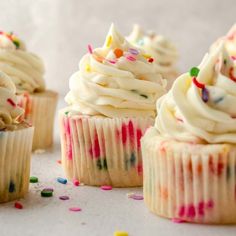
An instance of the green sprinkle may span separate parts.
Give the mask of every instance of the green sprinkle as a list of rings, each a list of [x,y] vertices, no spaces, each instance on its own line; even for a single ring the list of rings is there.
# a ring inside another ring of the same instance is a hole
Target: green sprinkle
[[[68,115],[69,111],[67,111],[66,113],[65,111],[65,115]]]
[[[227,64],[227,60],[225,58],[223,62],[224,62],[224,66],[225,65]]]
[[[15,40],[13,40],[13,42],[18,50],[19,46],[20,48],[20,42]]]
[[[42,190],[41,192],[41,196],[44,197],[52,197],[53,195],[53,191],[47,190]]]
[[[190,74],[190,75],[194,77],[198,76],[199,71],[200,71],[197,67],[193,67],[192,69],[191,67]]]
[[[30,179],[30,183],[37,183],[38,182],[38,178],[34,176],[31,176]]]

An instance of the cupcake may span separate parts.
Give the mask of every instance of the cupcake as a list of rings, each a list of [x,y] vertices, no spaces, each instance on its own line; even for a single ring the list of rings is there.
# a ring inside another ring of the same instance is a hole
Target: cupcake
[[[33,144],[33,150],[40,149],[46,149],[51,147],[53,143],[53,129],[54,117],[57,101],[57,93],[46,89],[43,77],[44,75],[44,66],[40,58],[34,54],[27,51],[23,42],[12,33],[0,32],[0,70],[10,76],[16,87],[16,92],[18,100],[18,103],[25,111],[22,118],[33,124],[35,128]]]
[[[214,50],[205,56],[199,67],[192,68],[190,73],[186,73],[177,78],[168,94],[159,99],[157,103],[157,109],[158,115],[154,126],[147,131],[141,142],[144,166],[144,197],[147,207],[157,215],[182,221],[201,223],[217,224],[236,223],[236,118],[236,109],[234,105],[236,101],[236,61],[231,58],[225,48],[224,41]]]
[[[104,46],[100,48],[94,49],[89,44],[88,52],[81,60],[79,64],[79,71],[73,74],[70,79],[70,90],[65,99],[69,106],[60,111],[60,121],[62,156],[62,164],[68,178],[77,180],[89,185],[111,185],[117,187],[142,186],[142,162],[140,146],[140,138],[148,127],[154,123],[155,111],[155,103],[158,97],[165,93],[166,81],[158,74],[157,66],[146,58],[144,52],[130,45],[121,34],[117,32],[112,24],[108,33]]]
[[[10,201],[19,198],[23,197],[28,191],[29,185],[29,179],[31,155],[32,142],[33,138],[33,128],[26,124],[23,120],[19,121],[19,117],[23,114],[24,110],[17,105],[17,98],[15,94],[16,90],[14,83],[11,80],[4,72],[0,72],[0,181],[0,203]]]
[[[153,32],[147,33],[143,32],[139,25],[134,25],[133,30],[129,36],[127,38],[128,41],[132,44],[139,48],[143,49],[147,52],[147,56],[149,56],[153,59],[156,64],[158,68],[158,72],[162,75],[163,78],[167,79],[168,83],[168,88],[170,88],[173,82],[177,77],[179,73],[176,67],[176,65],[178,58],[178,53],[176,47],[167,39],[162,35],[158,35]]]

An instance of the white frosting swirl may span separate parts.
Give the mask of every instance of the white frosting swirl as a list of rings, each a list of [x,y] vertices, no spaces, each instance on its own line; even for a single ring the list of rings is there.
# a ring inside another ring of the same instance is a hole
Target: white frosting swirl
[[[170,137],[182,141],[190,142],[225,143],[236,143],[236,106],[233,105],[236,104],[236,63],[230,57],[225,50],[224,43],[221,43],[215,50],[205,56],[202,62],[199,66],[200,71],[198,75],[195,79],[188,73],[181,75],[175,82],[172,88],[167,95],[163,96],[157,103],[158,116],[155,125],[162,136]],[[198,87],[204,86],[204,89]]]
[[[141,48],[147,52],[150,56],[154,58],[154,62],[156,63],[158,67],[158,71],[163,77],[167,79],[176,78],[176,77],[178,73],[175,65],[177,61],[178,57],[178,53],[176,47],[162,35],[156,35],[155,33],[145,34],[141,29],[139,25],[134,25],[133,30],[129,36],[128,35],[127,39],[130,43],[135,45],[136,47]]]
[[[15,94],[16,90],[14,83],[10,80],[12,79],[4,73],[0,71],[0,130],[8,129],[12,129],[18,122],[17,120],[19,116],[23,114],[24,110],[17,105],[17,98]]]
[[[10,34],[2,32],[0,32],[0,70],[4,72],[11,77],[16,86],[17,93],[29,92],[30,93],[44,91],[45,89],[45,83],[43,78],[44,72],[44,66],[40,58],[34,54],[26,51],[25,48],[24,43],[17,38],[14,34]]]
[[[155,116],[155,103],[158,98],[166,92],[165,88],[166,82],[158,73],[156,64],[149,62],[143,55],[142,50],[138,50],[131,46],[115,29],[112,25],[107,36],[106,41],[103,47],[93,50],[93,52],[85,55],[80,62],[79,66],[80,70],[72,75],[70,79],[70,90],[65,99],[70,106],[70,111],[90,115],[101,115],[109,117],[118,117]]]

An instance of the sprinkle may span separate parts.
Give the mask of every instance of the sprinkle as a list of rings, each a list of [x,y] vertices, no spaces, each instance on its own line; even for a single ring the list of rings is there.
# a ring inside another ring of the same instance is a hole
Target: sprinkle
[[[197,77],[200,70],[196,67],[192,67],[194,68],[191,68],[190,73],[191,76]]]
[[[172,218],[172,222],[175,223],[185,223],[186,221],[182,219],[178,218]]]
[[[57,160],[57,163],[60,164],[62,163],[61,160]]]
[[[91,68],[89,64],[86,64],[85,69],[88,73],[89,72],[91,71]]]
[[[230,79],[234,81],[235,83],[236,81],[236,76],[235,78],[233,71],[234,73],[234,69],[232,66],[229,71],[229,75]]]
[[[127,55],[126,58],[127,60],[132,61],[136,61],[136,59],[132,56],[131,55]]]
[[[77,207],[72,207],[68,209],[70,210],[69,211],[77,212],[83,210],[81,208]]]
[[[20,46],[20,41],[18,39],[14,38],[12,41],[16,47],[18,49]]]
[[[133,48],[129,48],[128,51],[129,52],[133,55],[138,55],[139,53],[139,51]]]
[[[140,96],[146,98],[147,100],[148,96],[144,94],[140,94]]]
[[[37,183],[38,182],[38,178],[34,176],[31,176],[30,179],[30,183]]]
[[[57,182],[58,182],[62,184],[67,184],[67,179],[59,177],[57,178]]]
[[[11,106],[16,107],[16,105],[12,99],[10,98],[8,98],[7,101]]]
[[[114,64],[117,62],[114,60],[107,60],[109,63]]]
[[[202,99],[206,104],[208,102],[209,98],[209,91],[205,88],[203,88],[202,91]]]
[[[52,197],[53,195],[53,191],[51,191],[48,189],[43,189],[41,192],[41,197]]]
[[[93,54],[93,50],[91,45],[89,43],[88,48],[88,50],[90,54]]]
[[[227,60],[225,58],[223,62],[224,64],[225,66],[227,64]]]
[[[80,183],[77,179],[73,179],[73,182],[74,186],[79,186],[80,184]]]
[[[123,56],[123,51],[121,49],[117,48],[113,51],[117,59],[118,58],[119,58]]]
[[[196,80],[196,77],[193,78],[193,82],[198,88],[202,89],[205,88],[205,85],[201,83]]]
[[[63,114],[68,115],[69,113],[69,111],[67,111]]]
[[[214,100],[215,105],[216,104],[220,102],[224,99],[224,97],[220,97]]]
[[[155,60],[153,58],[149,58],[148,61],[149,62],[151,63]]]
[[[96,58],[94,59],[101,63],[103,63],[104,59],[104,58],[98,55],[94,54],[93,53],[93,57]]]
[[[128,195],[128,198],[130,198],[134,200],[143,200],[144,199],[142,195],[137,195],[133,193],[133,194]]]
[[[106,185],[102,186],[101,185],[101,189],[106,191],[107,190],[112,190],[112,186]]]
[[[236,56],[231,56],[232,61],[233,60],[236,60]]]
[[[23,209],[23,205],[19,202],[15,202],[14,207],[18,209]]]
[[[112,42],[112,36],[109,36],[107,39],[106,43],[106,47],[110,47],[110,46]]]
[[[69,196],[60,196],[59,199],[62,200],[69,200],[70,199]]]
[[[147,58],[145,59],[151,58],[151,55],[147,54],[143,54],[143,57]]]
[[[115,231],[114,234],[114,236],[128,236],[128,233],[124,231]]]

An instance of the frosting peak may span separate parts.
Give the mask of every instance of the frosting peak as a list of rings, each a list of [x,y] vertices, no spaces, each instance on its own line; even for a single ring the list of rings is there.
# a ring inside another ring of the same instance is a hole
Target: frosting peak
[[[0,71],[0,131],[6,129],[11,129],[18,123],[17,120],[19,116],[23,114],[24,110],[17,105],[17,98],[15,94],[16,89],[15,86],[11,80],[7,75]]]
[[[221,42],[215,50],[205,56],[202,62],[199,66],[199,71],[195,68],[189,73],[181,75],[175,82],[172,88],[167,95],[163,96],[157,103],[158,116],[155,125],[161,135],[174,138],[180,141],[193,142],[222,143],[236,143],[236,107],[232,105],[236,103],[236,61],[231,58],[225,48],[225,43]]]
[[[28,93],[39,92],[45,90],[45,83],[43,78],[44,70],[44,66],[40,58],[34,54],[27,51],[23,42],[19,39],[12,33],[8,33],[0,31],[0,70],[10,76],[16,86],[17,93],[30,92]]]
[[[70,106],[70,111],[90,115],[101,115],[110,117],[150,116],[155,117],[155,103],[158,97],[164,94],[166,81],[162,79],[158,73],[156,65],[150,59],[142,50],[130,45],[126,39],[118,32],[112,23],[105,41],[104,46],[93,50],[89,44],[88,48],[88,52],[81,60],[79,64],[79,71],[73,74],[70,79],[70,90],[65,99]]]

